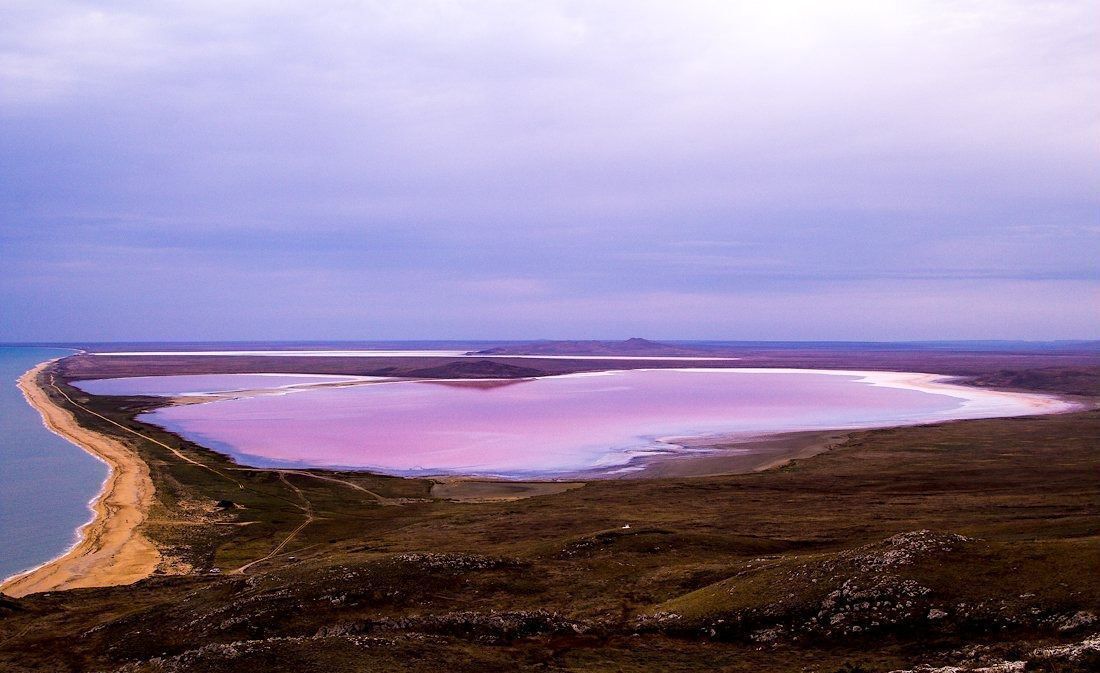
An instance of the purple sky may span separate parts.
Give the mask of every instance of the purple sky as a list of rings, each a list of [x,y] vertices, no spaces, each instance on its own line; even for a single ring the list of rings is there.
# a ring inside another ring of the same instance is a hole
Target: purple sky
[[[1100,338],[1100,2],[745,2],[231,2],[65,2],[9,0],[0,14],[0,340],[528,338],[909,339]]]

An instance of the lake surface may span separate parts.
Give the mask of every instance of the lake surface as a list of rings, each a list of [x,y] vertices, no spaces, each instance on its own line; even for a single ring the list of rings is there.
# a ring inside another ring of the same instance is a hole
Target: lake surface
[[[887,426],[952,419],[1017,415],[1058,410],[1061,403],[1042,396],[1000,393],[930,381],[935,377],[908,374],[740,369],[664,369],[603,372],[506,381],[369,381],[356,385],[303,381],[293,388],[277,375],[269,378],[272,394],[255,394],[263,375],[205,375],[199,387],[204,392],[252,390],[249,394],[207,403],[166,407],[140,417],[252,466],[315,466],[363,469],[398,475],[459,474],[513,477],[551,477],[592,470],[614,471],[634,468],[640,457],[683,450],[668,438],[734,433],[752,435],[798,430]],[[196,377],[159,377],[152,388],[147,377],[78,383],[85,391],[121,394],[169,394],[196,392]]]
[[[215,393],[228,393],[255,390],[278,390],[324,383],[333,383],[378,380],[378,377],[294,374],[236,374],[232,375],[189,375],[132,377],[81,381],[74,383],[78,388],[95,395],[183,396],[200,396]]]
[[[17,378],[42,361],[70,354],[70,350],[42,348],[0,347],[0,579],[36,566],[62,553],[76,541],[76,529],[92,518],[88,503],[98,493],[107,474],[106,466],[79,448],[46,429],[38,412],[29,405],[16,385]]]

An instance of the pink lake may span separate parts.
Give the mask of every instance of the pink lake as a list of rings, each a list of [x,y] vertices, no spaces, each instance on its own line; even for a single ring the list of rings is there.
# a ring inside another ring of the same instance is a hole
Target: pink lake
[[[623,472],[648,455],[689,452],[671,439],[733,433],[748,436],[799,430],[888,426],[967,418],[1021,415],[1063,410],[1068,404],[1045,396],[996,392],[947,383],[939,377],[922,374],[742,369],[664,369],[618,371],[493,382],[392,381],[336,386],[322,380],[303,380],[270,379],[271,394],[254,394],[204,403],[165,407],[139,417],[252,466],[303,466],[358,469],[398,475],[489,475],[510,478],[555,477],[590,471]],[[113,394],[169,394],[195,391],[196,381],[170,376],[158,380],[118,379],[77,383],[90,392]],[[256,375],[203,376],[201,391],[256,389],[261,382]]]

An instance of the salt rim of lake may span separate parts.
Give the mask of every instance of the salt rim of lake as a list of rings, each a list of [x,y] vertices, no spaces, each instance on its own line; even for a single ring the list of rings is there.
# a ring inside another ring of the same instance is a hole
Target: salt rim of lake
[[[386,377],[328,374],[276,373],[241,373],[237,374],[200,374],[126,377],[72,381],[72,385],[85,392],[97,395],[121,395],[167,397],[207,397],[233,394],[239,396],[266,394],[283,394],[320,386],[342,385],[377,382],[391,380]],[[231,378],[241,385],[232,387],[203,385],[204,380]],[[172,390],[158,390],[160,383],[175,384],[171,386]],[[130,390],[121,393],[128,385]]]
[[[524,354],[482,354],[458,350],[319,350],[226,350],[224,351],[144,351],[94,352],[90,355],[103,356],[250,356],[275,357],[361,357],[366,358],[379,357],[419,357],[497,359],[536,359],[602,361],[734,361],[742,359],[737,357],[688,356],[634,356],[612,355],[546,355]]]

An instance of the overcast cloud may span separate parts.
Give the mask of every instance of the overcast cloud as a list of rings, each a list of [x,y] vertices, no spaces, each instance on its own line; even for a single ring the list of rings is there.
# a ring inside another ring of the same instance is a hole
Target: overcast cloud
[[[0,3],[0,340],[119,339],[654,337],[736,339],[1100,338],[1100,2],[592,2],[63,2]]]

